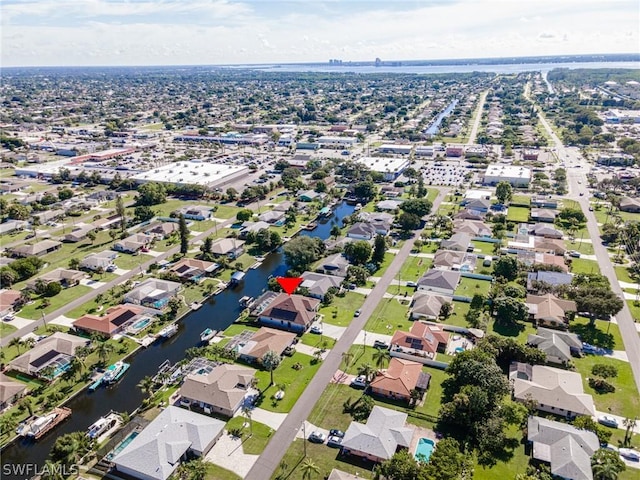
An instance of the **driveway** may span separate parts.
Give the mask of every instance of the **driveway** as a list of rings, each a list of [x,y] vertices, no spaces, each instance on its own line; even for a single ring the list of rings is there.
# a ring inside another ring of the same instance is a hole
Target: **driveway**
[[[222,435],[205,457],[205,460],[208,461],[233,472],[244,479],[259,457],[260,456],[245,454],[242,447],[242,439],[230,436],[225,429]]]
[[[391,341],[392,335],[381,334],[365,331],[364,330],[359,332],[353,344],[360,345],[373,346],[373,344],[376,340],[384,342],[388,344]]]

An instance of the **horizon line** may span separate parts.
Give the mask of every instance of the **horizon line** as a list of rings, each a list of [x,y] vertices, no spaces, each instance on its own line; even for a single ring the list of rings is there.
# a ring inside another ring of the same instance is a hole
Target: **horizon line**
[[[455,65],[447,62],[470,62],[504,60],[508,60],[512,63],[517,60],[563,59],[582,58],[585,63],[606,62],[629,62],[640,61],[640,52],[618,52],[613,53],[567,54],[541,55],[504,56],[496,57],[465,57],[438,59],[405,59],[397,60],[389,59],[383,60],[377,58],[373,60],[351,60],[333,59],[321,61],[291,62],[231,63],[214,63],[210,64],[204,63],[182,64],[114,64],[92,65],[16,65],[8,66],[0,65],[0,70],[15,69],[60,68],[133,68],[182,67],[240,67],[245,66],[250,67],[276,65],[306,65],[347,66],[358,66],[375,65],[379,59],[382,65],[388,67],[392,64],[413,63],[419,62],[426,63],[436,63],[443,66]],[[595,57],[613,57],[622,56],[632,57],[631,59],[617,60],[587,59]],[[548,63],[568,63],[565,61],[551,61]],[[339,64],[330,64],[331,60],[339,61]]]

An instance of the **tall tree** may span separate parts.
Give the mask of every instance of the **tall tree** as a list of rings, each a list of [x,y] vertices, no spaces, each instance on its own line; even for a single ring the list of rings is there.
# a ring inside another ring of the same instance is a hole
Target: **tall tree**
[[[314,463],[312,459],[306,458],[300,467],[302,472],[302,480],[309,480],[320,472],[319,466]]]
[[[371,261],[379,266],[384,261],[385,251],[386,253],[387,246],[385,238],[381,235],[377,235],[375,238],[373,251]]]
[[[273,375],[273,371],[281,364],[281,358],[279,354],[273,350],[269,350],[262,356],[261,361],[262,365],[264,369],[270,372],[270,385],[274,385]]]
[[[330,234],[336,241],[339,236],[340,236],[341,232],[341,230],[340,228],[337,224],[333,226],[330,232]]]
[[[186,255],[188,251],[189,245],[189,231],[184,214],[180,214],[179,221],[180,248],[180,252],[182,255]]]
[[[119,218],[120,228],[121,232],[125,232],[127,223],[126,218],[126,213],[123,200],[121,195],[117,195],[116,200],[116,214]]]
[[[626,465],[620,458],[619,454],[612,450],[601,448],[594,453],[591,459],[592,472],[595,480],[617,480],[619,473],[620,473],[626,470]]]
[[[502,181],[497,184],[496,189],[496,197],[500,203],[504,204],[510,201],[512,197],[513,192],[512,187],[510,183],[505,181]]]
[[[371,256],[372,252],[372,247],[367,241],[363,240],[358,240],[358,241],[347,243],[344,248],[344,255],[349,259],[352,264],[357,265],[362,265],[366,264],[369,260]]]
[[[387,366],[390,360],[390,354],[388,350],[384,349],[377,349],[373,354],[372,358],[377,368],[381,369]]]

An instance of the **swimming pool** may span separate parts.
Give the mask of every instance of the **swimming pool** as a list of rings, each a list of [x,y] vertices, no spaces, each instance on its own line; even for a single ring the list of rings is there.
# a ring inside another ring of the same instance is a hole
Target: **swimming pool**
[[[130,435],[125,438],[122,442],[107,455],[106,460],[110,461],[129,445],[130,442],[138,436],[139,432],[134,430]]]
[[[462,347],[456,347],[455,350],[456,353],[460,353],[465,351],[466,350]]]
[[[150,324],[152,319],[148,318],[144,318],[140,320],[139,320],[132,325],[129,329],[132,333],[136,333],[140,331]]]
[[[416,460],[424,462],[428,462],[435,446],[435,442],[433,440],[426,438],[421,438],[418,442],[414,456]]]

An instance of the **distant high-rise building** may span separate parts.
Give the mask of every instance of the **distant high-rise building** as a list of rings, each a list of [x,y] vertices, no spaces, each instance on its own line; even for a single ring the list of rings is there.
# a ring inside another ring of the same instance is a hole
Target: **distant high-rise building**
[[[375,61],[375,66],[377,67],[381,66],[382,62],[383,61],[379,58],[376,58]]]

